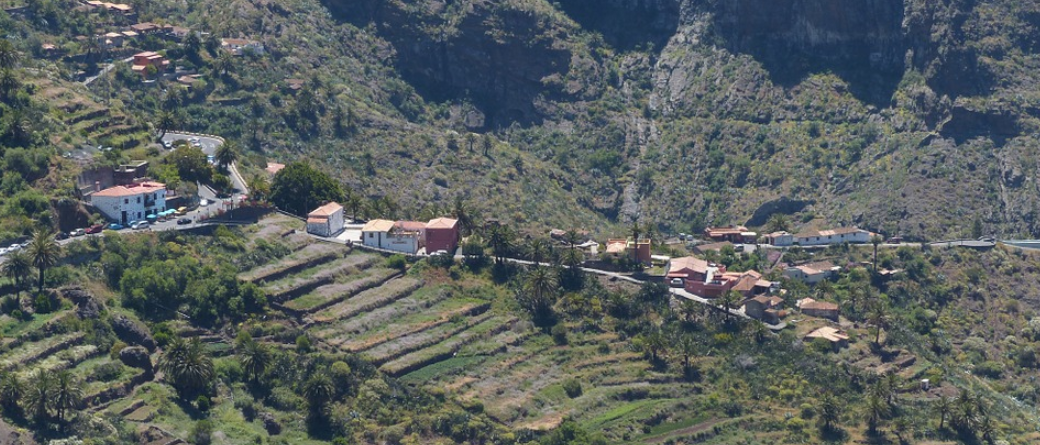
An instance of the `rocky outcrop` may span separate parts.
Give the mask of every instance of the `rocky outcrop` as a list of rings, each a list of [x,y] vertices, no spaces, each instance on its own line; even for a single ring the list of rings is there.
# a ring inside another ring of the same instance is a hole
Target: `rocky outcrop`
[[[130,345],[139,345],[148,349],[148,351],[154,351],[156,347],[155,341],[147,329],[126,317],[122,315],[118,315],[113,318],[111,323],[113,330],[120,339]]]
[[[141,369],[150,374],[153,373],[153,367],[148,350],[141,346],[128,346],[119,351],[119,357],[121,362],[128,366]]]
[[[281,433],[282,427],[273,414],[269,412],[262,412],[258,417],[261,421],[265,429],[269,435],[277,435]]]
[[[76,306],[76,314],[79,319],[96,319],[101,315],[102,309],[101,304],[88,292],[79,287],[65,289],[61,290],[62,296],[73,302]]]

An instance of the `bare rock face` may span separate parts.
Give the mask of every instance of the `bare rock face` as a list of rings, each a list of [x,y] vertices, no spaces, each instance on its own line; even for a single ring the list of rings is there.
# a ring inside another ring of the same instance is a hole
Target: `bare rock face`
[[[77,306],[76,311],[77,316],[81,319],[95,319],[99,317],[102,310],[101,304],[88,292],[80,288],[69,288],[61,291],[63,296],[73,302]]]
[[[119,355],[121,362],[128,366],[136,368],[142,369],[149,373],[153,373],[153,367],[150,356],[149,351],[141,346],[128,346],[119,351]]]
[[[281,433],[282,427],[272,413],[266,412],[262,412],[258,417],[263,424],[266,431],[271,435],[277,435]]]
[[[148,349],[148,351],[154,351],[156,347],[155,341],[147,329],[122,315],[119,315],[112,318],[112,327],[117,336],[123,341],[132,345],[139,345]]]

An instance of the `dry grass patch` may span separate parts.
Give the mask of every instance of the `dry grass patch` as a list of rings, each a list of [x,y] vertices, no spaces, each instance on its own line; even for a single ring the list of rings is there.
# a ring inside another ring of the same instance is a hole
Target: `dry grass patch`
[[[420,288],[423,284],[420,280],[409,277],[403,277],[387,281],[380,287],[364,291],[342,302],[332,306],[316,314],[313,318],[313,322],[325,323],[340,319],[351,318],[361,313],[377,309],[407,296]]]

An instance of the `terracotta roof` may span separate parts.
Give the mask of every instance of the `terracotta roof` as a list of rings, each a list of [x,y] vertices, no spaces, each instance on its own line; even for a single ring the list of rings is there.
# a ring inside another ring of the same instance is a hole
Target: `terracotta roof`
[[[394,227],[395,223],[394,221],[378,219],[376,219],[368,222],[362,229],[363,232],[388,232]]]
[[[265,170],[269,173],[271,174],[275,174],[279,171],[285,168],[285,164],[276,163],[268,162]]]
[[[308,217],[307,222],[309,224],[324,224],[328,222],[328,217],[326,216],[311,216],[313,217]]]
[[[165,190],[165,184],[152,182],[145,182],[138,184],[131,184],[124,186],[117,186],[109,188],[93,193],[92,197],[119,197],[132,196],[142,194],[152,193],[161,190]]]
[[[431,220],[427,223],[426,228],[429,229],[451,229],[455,228],[458,222],[456,219],[442,217]]]
[[[707,261],[702,259],[691,256],[686,257],[674,258],[670,260],[668,273],[670,274],[680,272],[684,270],[689,270],[700,273],[706,273],[709,266]]]
[[[426,228],[426,223],[419,222],[415,221],[398,221],[393,226],[404,231],[411,232],[423,232]]]
[[[137,32],[133,31],[123,31],[121,34],[127,37],[135,37],[139,35]]]
[[[805,338],[822,338],[832,342],[846,341],[850,339],[844,332],[836,328],[828,326],[826,326],[815,330],[805,336]]]
[[[798,305],[800,309],[805,310],[818,310],[835,311],[839,310],[839,306],[835,303],[818,301],[811,298],[806,298],[799,301]]]
[[[308,214],[308,217],[321,217],[326,218],[330,216],[335,212],[342,211],[343,207],[339,204],[335,202],[330,202],[316,209]]]
[[[839,228],[816,231],[808,231],[795,235],[798,237],[804,238],[809,237],[828,236],[857,233],[863,232],[864,233],[870,233],[866,231],[855,227],[843,227]]]
[[[625,240],[608,240],[606,247],[606,253],[611,254],[617,254],[624,253],[626,248],[627,244]]]
[[[159,29],[159,25],[149,22],[145,22],[129,26],[132,30],[142,32],[146,32],[152,30]]]
[[[710,227],[705,229],[705,233],[712,235],[739,234],[749,231],[746,227],[742,226],[730,226],[728,227]]]

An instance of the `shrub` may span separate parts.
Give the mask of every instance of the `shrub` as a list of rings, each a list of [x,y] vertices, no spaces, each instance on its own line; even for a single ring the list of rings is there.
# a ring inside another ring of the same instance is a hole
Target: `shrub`
[[[200,445],[209,445],[212,441],[212,434],[213,428],[212,423],[208,420],[201,420],[195,424],[190,435],[190,440],[193,444]]]
[[[999,379],[1003,372],[1003,366],[1001,363],[994,361],[984,361],[976,366],[974,371],[978,375],[995,379]]]
[[[310,352],[312,346],[311,342],[309,338],[305,333],[296,337],[295,343],[298,352],[303,353]]]
[[[557,345],[564,345],[568,344],[568,335],[566,327],[562,323],[554,326],[551,330],[551,334],[554,341]]]
[[[392,269],[400,270],[404,270],[407,264],[407,260],[403,255],[399,254],[395,254],[387,258],[385,262],[386,267]]]
[[[210,408],[210,400],[207,396],[201,395],[196,398],[195,403],[197,409],[204,412],[208,412]]]
[[[115,362],[111,362],[102,364],[95,368],[92,374],[92,379],[99,381],[107,382],[117,379],[122,370],[122,364]]]
[[[110,350],[110,358],[113,360],[119,360],[120,351],[128,346],[127,344],[121,341],[116,341],[113,345]]]
[[[569,379],[563,382],[563,388],[566,394],[571,398],[575,398],[583,394],[583,389],[581,384],[578,380],[574,379]]]

